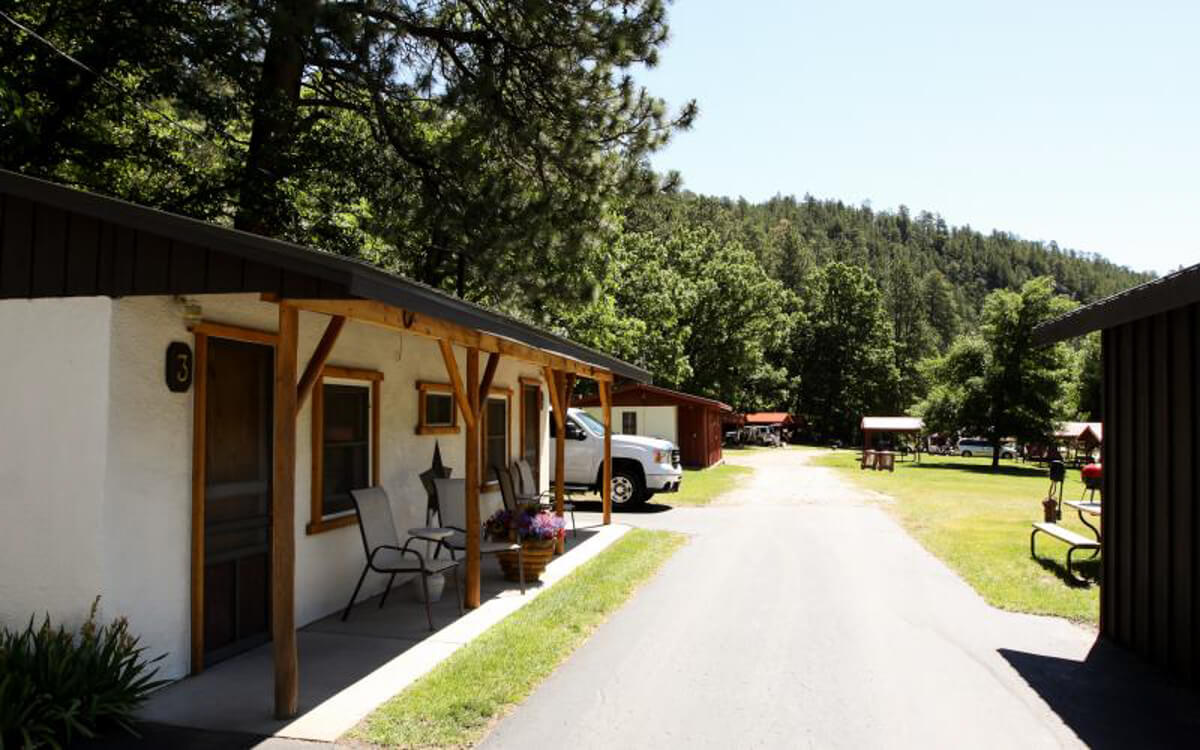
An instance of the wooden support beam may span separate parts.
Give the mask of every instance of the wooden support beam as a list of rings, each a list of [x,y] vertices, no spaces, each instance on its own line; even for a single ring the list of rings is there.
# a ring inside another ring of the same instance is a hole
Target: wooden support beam
[[[346,322],[345,316],[333,316],[328,323],[324,333],[306,367],[297,387],[296,407],[298,411],[302,409],[315,384],[320,377],[321,373]]]
[[[604,438],[603,472],[601,488],[603,525],[611,525],[612,454],[612,441],[611,396],[610,389],[612,384],[605,382],[598,382],[598,386],[602,407],[602,420],[605,431]]]
[[[214,337],[253,342],[275,347],[278,334],[273,332],[207,321],[202,321],[189,326],[189,330],[195,334],[202,334]]]
[[[473,609],[480,605],[481,547],[481,537],[482,526],[479,503],[481,446],[480,439],[479,420],[472,418],[466,427],[466,470],[465,474],[466,488],[466,568],[465,607]],[[478,415],[480,407],[479,350],[470,347],[467,351],[467,393],[470,400],[467,404],[473,415]]]
[[[371,300],[352,300],[288,298],[280,300],[280,304],[329,315],[340,315],[370,324],[439,340],[489,353],[496,353],[541,366],[548,366],[599,381],[611,381],[613,377],[611,372],[562,355],[551,353],[516,341]]]
[[[445,368],[450,379],[456,402],[462,415],[468,431],[476,429],[476,411],[464,385],[458,367],[451,343],[447,340],[442,339],[438,342],[442,355]],[[476,360],[478,351],[476,349]]]
[[[565,426],[565,414],[560,401],[560,392],[557,374],[551,367],[547,366],[543,368],[543,372],[550,398],[552,411],[556,426],[561,433]]]
[[[190,619],[191,635],[191,674],[197,674],[204,669],[204,610],[205,502],[206,468],[207,366],[208,336],[203,333],[196,333],[193,375],[193,457],[191,483],[192,502],[191,511],[191,615]]]
[[[556,418],[555,445],[554,505],[556,514],[561,518],[564,511],[565,489],[565,412],[563,408],[562,387],[563,378],[561,373],[547,369],[546,375],[549,381],[551,397]],[[556,545],[556,553],[561,554],[565,548],[565,541],[561,536]]]
[[[294,615],[295,555],[295,486],[298,311],[294,308],[279,306],[278,342],[275,349],[272,517],[271,521],[272,561],[271,575],[272,603],[271,617],[275,674],[275,713],[277,720],[295,717],[298,709],[298,662]]]
[[[482,414],[487,402],[487,396],[491,389],[501,356],[501,354],[492,352],[489,356],[479,388],[479,393],[480,413],[476,416],[481,418]]]

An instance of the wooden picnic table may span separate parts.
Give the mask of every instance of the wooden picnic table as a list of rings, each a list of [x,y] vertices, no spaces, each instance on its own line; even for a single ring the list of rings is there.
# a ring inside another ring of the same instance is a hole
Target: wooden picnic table
[[[1099,528],[1088,521],[1084,514],[1100,518],[1102,514],[1102,510],[1101,503],[1089,501],[1065,501],[1063,504],[1076,510],[1081,522],[1094,532],[1097,541],[1101,541],[1101,532]]]

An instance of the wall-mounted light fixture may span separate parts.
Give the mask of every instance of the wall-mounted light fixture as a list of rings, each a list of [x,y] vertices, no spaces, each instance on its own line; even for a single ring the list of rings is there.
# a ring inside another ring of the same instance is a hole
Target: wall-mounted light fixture
[[[180,296],[175,299],[181,305],[182,311],[182,317],[185,324],[189,329],[203,321],[203,310],[201,305],[194,300]]]

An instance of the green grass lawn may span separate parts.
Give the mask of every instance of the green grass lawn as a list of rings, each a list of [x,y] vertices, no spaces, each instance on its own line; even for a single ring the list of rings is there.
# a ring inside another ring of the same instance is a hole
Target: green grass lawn
[[[908,531],[928,549],[956,570],[992,605],[1015,611],[1062,616],[1077,621],[1095,624],[1098,620],[1098,587],[1073,584],[1065,574],[1066,545],[1039,533],[1037,561],[1029,556],[1030,523],[1042,520],[1041,502],[1050,487],[1046,468],[1004,460],[999,473],[990,472],[990,459],[932,456],[923,456],[920,466],[910,462],[898,464],[895,473],[860,470],[853,449],[822,454],[815,463],[837,468],[858,485],[894,497],[896,504],[889,506]],[[1063,500],[1078,500],[1083,490],[1078,470],[1068,469]],[[1074,510],[1064,507],[1061,524],[1091,538],[1092,533],[1080,523]],[[1099,563],[1083,556],[1078,569],[1090,578],[1098,573]]]
[[[651,501],[673,506],[695,506],[706,505],[719,496],[733,489],[739,481],[748,478],[753,472],[753,468],[725,463],[708,469],[685,469],[680,489],[677,493],[655,495]]]
[[[495,720],[523,700],[576,648],[683,544],[686,537],[678,533],[634,529],[525,606],[472,641],[375,711],[346,737],[351,740],[395,747],[461,747],[476,743]]]

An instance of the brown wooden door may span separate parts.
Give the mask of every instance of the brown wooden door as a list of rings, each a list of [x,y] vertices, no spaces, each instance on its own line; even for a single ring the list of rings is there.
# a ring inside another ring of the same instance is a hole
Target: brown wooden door
[[[678,441],[681,454],[681,462],[684,466],[693,467],[704,467],[703,454],[703,411],[692,405],[681,405],[677,407],[677,423]]]
[[[205,532],[204,613],[205,664],[211,664],[269,640],[270,620],[270,569],[272,442],[273,352],[269,346],[215,338],[209,340],[206,373],[206,457],[204,515]]]

